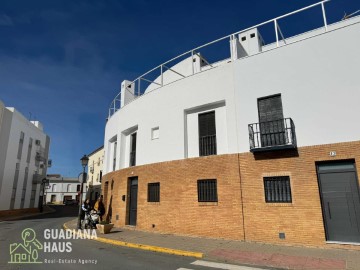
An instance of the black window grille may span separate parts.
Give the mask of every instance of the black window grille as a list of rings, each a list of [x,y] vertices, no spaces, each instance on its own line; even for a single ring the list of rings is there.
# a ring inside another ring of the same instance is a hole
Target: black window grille
[[[268,203],[291,203],[292,201],[291,189],[289,176],[278,176],[276,177],[264,177],[264,181],[265,201]]]
[[[207,180],[198,180],[197,184],[198,188],[198,202],[216,202],[218,201],[217,192],[217,180],[215,179],[211,179]]]
[[[131,133],[131,138],[130,145],[131,143],[130,156],[130,161],[129,166],[132,167],[130,166],[135,166],[136,164],[136,147],[137,133],[133,133],[132,135]]]
[[[160,183],[158,182],[156,183],[148,183],[148,202],[160,202]]]
[[[201,156],[216,155],[217,153],[216,135],[215,116],[215,111],[210,111],[212,112],[203,113],[198,115],[199,135],[199,155]]]

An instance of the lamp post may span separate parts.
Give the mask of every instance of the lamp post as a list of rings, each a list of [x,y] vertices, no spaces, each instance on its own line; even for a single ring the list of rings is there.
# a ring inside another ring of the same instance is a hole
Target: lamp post
[[[79,206],[78,221],[77,228],[80,229],[81,229],[81,213],[82,201],[83,185],[86,180],[87,176],[85,172],[85,169],[88,164],[89,158],[85,155],[80,159],[83,167],[83,176],[81,181],[80,190],[80,201]]]

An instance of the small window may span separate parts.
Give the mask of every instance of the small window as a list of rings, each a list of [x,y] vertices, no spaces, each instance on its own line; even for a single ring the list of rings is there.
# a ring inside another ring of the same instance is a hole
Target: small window
[[[80,191],[80,185],[77,185],[77,191]]]
[[[215,179],[212,179],[208,180],[198,180],[197,184],[198,188],[198,202],[216,202],[218,201],[217,194],[217,180]]]
[[[160,183],[158,182],[156,183],[148,183],[148,202],[160,202]]]
[[[253,33],[249,35],[251,36],[249,37],[254,38],[255,37],[255,33]]]
[[[245,41],[246,40],[246,36],[242,36],[244,37],[241,37],[241,41]]]
[[[289,176],[279,176],[277,177],[264,177],[264,181],[265,201],[268,203],[291,203],[292,201],[291,189],[290,184],[290,180]]]
[[[151,133],[151,138],[152,140],[157,139],[159,139],[159,127],[154,127],[156,128],[152,128]]]

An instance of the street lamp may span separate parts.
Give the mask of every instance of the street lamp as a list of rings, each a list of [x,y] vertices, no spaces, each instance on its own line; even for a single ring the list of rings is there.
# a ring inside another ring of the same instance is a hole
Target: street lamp
[[[79,206],[78,221],[77,228],[80,229],[81,229],[81,213],[82,201],[83,185],[86,180],[87,176],[85,172],[85,169],[88,164],[89,158],[85,155],[79,160],[81,160],[81,164],[83,167],[83,176],[81,181],[80,190],[80,201]]]

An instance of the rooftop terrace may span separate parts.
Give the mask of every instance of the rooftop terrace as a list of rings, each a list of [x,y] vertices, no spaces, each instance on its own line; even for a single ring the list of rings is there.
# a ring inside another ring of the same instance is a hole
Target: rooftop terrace
[[[352,23],[354,19],[349,19],[350,16],[345,17],[342,21],[328,25],[325,8],[325,4],[331,0],[325,0],[272,19],[218,39],[190,50],[163,63],[145,73],[132,81],[123,81],[120,93],[112,100],[109,110],[109,118],[116,112],[125,105],[146,93],[153,91],[171,83],[193,75],[197,73],[204,72],[230,62],[255,55],[310,38],[339,28]],[[321,18],[321,26],[312,28],[311,30],[285,36],[280,26],[285,24],[285,19],[306,11],[312,9],[319,9]],[[274,38],[267,44],[261,35],[266,33]],[[125,99],[124,91],[132,94]],[[356,20],[360,19],[357,16]]]

